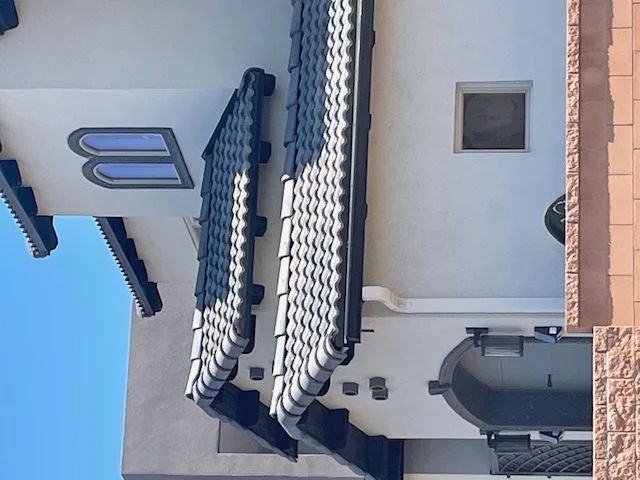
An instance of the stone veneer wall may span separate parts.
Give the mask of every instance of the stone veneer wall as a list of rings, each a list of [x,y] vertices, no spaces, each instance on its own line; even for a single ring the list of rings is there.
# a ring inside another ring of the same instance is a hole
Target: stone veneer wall
[[[636,395],[640,394],[640,372],[638,368],[640,359],[640,327],[595,327],[594,332],[594,464],[593,478],[597,480],[640,480],[640,438],[640,409],[636,402]]]

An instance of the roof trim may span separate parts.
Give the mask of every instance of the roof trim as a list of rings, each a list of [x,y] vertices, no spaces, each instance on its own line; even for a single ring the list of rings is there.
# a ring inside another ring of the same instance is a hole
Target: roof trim
[[[18,165],[16,160],[0,160],[0,195],[9,209],[18,225],[22,231],[27,241],[29,249],[34,258],[43,258],[49,255],[58,245],[58,239],[53,224],[53,217],[37,215],[38,208],[33,189],[23,185]]]
[[[19,21],[16,7],[15,6],[14,0],[0,0],[0,35],[4,34],[4,32],[15,28],[19,25]]]
[[[350,346],[361,341],[362,297],[364,258],[365,225],[367,213],[367,202],[366,198],[369,136],[371,125],[370,103],[373,48],[375,43],[374,18],[374,0],[356,0],[357,16],[356,20],[353,92],[351,110],[351,129],[348,146],[351,150],[350,159],[351,170],[345,178],[349,187],[348,232],[345,244],[348,246],[346,254],[346,293],[342,331],[344,345]]]
[[[150,282],[144,262],[139,258],[134,241],[127,236],[123,218],[119,217],[95,217],[95,221],[103,236],[120,269],[131,292],[142,317],[150,317],[162,310],[162,301],[156,283]]]

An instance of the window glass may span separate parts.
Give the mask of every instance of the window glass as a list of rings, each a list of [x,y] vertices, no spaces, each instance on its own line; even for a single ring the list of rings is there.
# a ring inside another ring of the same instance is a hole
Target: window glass
[[[525,123],[526,115],[526,95],[523,91],[516,93],[463,93],[462,150],[526,150],[526,127]]]
[[[87,134],[82,137],[81,142],[82,147],[99,154],[103,152],[154,152],[155,154],[162,153],[168,154],[167,148],[162,135],[158,134],[113,133],[101,133],[99,134]]]
[[[109,182],[114,182],[118,180],[145,180],[172,181],[179,182],[180,179],[173,164],[169,163],[103,163],[96,166],[95,172],[105,180]]]
[[[194,186],[176,138],[171,128],[92,127],[78,129],[68,136],[68,145],[72,151],[86,160],[82,167],[82,173],[88,181],[105,188],[123,189],[130,188],[153,189],[190,189]]]

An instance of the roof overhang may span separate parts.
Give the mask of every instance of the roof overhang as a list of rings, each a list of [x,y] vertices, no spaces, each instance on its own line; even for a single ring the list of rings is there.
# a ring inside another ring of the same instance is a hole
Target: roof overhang
[[[96,222],[125,279],[140,313],[144,317],[149,317],[154,315],[162,309],[162,302],[157,285],[149,280],[147,271],[144,262],[139,258],[134,241],[128,237],[123,219],[119,217],[95,217]]]
[[[53,224],[53,217],[38,215],[38,207],[33,189],[23,184],[18,165],[16,160],[0,160],[0,195],[11,212],[18,225],[24,234],[31,253],[35,258],[42,258],[47,256],[58,246],[58,239]]]
[[[262,236],[266,229],[266,219],[257,215],[257,204],[259,164],[267,162],[271,151],[270,144],[261,140],[263,99],[273,93],[276,78],[260,69],[254,68],[244,73],[240,86],[233,94],[203,154],[205,165],[202,187],[202,207],[199,221],[201,228],[198,257],[199,267],[195,291],[196,307],[193,319],[193,338],[190,373],[185,394],[211,416],[232,424],[244,430],[263,446],[289,459],[297,458],[297,444],[269,414],[267,405],[261,404],[258,391],[244,391],[231,383],[236,374],[239,357],[253,349],[255,326],[255,317],[251,311],[252,306],[260,303],[264,294],[264,287],[253,283],[254,246],[256,237]]]

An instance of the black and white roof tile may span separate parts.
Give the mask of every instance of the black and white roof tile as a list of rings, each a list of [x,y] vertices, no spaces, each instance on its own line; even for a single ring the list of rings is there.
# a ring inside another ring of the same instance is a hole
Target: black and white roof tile
[[[252,319],[251,308],[254,292],[262,289],[253,285],[253,249],[256,233],[257,214],[256,209],[257,180],[260,149],[260,120],[263,92],[258,91],[257,84],[263,82],[264,73],[249,71],[244,76],[241,86],[234,94],[203,156],[206,164],[202,190],[201,231],[199,253],[199,270],[196,288],[197,303],[192,326],[194,334],[191,359],[192,363],[187,392],[203,409],[209,406],[237,364],[239,357],[247,348],[252,337],[251,326]]]
[[[347,349],[336,342],[344,301],[345,253],[348,176],[351,155],[348,150],[352,104],[356,10],[356,0],[293,0],[294,12],[291,31],[292,47],[289,63],[290,83],[287,101],[288,119],[285,142],[287,148],[282,215],[283,223],[279,256],[281,262],[277,294],[279,298],[276,328],[276,354],[271,412],[292,436],[299,437],[300,433],[295,427],[305,410],[321,391],[333,372],[347,357]]]
[[[251,350],[256,320],[251,311],[252,305],[259,303],[264,295],[264,287],[253,284],[253,266],[255,238],[262,235],[266,227],[266,219],[257,215],[258,165],[269,160],[270,144],[261,141],[261,121],[264,96],[272,95],[276,78],[260,69],[250,69],[245,74],[239,88],[233,95],[203,155],[206,163],[202,189],[202,207],[199,221],[201,226],[199,253],[199,269],[195,292],[197,303],[193,318],[193,338],[190,370],[186,394],[209,415],[234,425],[246,431],[263,446],[290,459],[297,455],[297,445],[269,415],[268,408],[260,403],[258,392],[242,390],[230,383],[235,375],[240,355]]]

